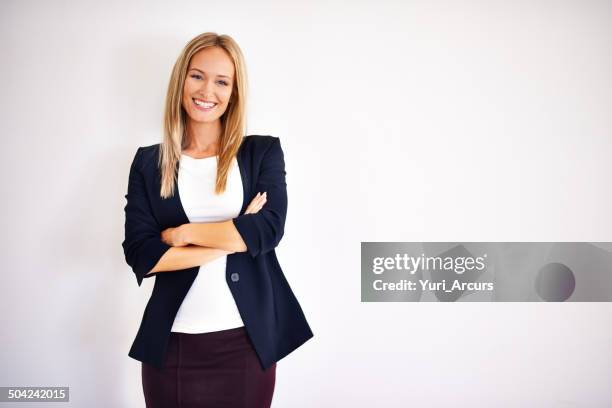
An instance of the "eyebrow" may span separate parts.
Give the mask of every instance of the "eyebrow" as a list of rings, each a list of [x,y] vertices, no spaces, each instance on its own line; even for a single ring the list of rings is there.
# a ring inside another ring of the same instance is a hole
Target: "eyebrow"
[[[193,70],[195,70],[204,74],[205,72],[199,69],[195,68],[191,68],[190,71]],[[217,77],[222,77],[226,78],[231,79],[230,77],[225,75],[219,74],[218,73]]]

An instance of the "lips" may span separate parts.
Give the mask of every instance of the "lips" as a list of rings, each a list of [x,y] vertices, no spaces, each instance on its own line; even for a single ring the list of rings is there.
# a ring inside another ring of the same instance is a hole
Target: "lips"
[[[207,112],[210,111],[215,108],[218,104],[219,103],[208,101],[207,101],[195,98],[192,98],[193,101],[196,108],[196,109]]]

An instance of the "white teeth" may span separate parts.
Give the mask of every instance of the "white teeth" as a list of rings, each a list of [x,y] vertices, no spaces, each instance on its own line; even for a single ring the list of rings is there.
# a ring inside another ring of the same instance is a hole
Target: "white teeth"
[[[196,99],[194,99],[194,102],[199,106],[201,106],[205,108],[211,108],[215,106],[216,104],[217,103],[207,102],[203,102]]]

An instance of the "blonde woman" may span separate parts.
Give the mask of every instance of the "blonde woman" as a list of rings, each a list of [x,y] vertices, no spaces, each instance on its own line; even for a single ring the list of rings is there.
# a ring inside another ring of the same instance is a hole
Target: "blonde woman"
[[[128,355],[142,362],[142,384],[147,407],[270,407],[275,385],[276,363],[313,336],[302,310],[285,278],[274,251],[283,236],[287,205],[284,156],[279,139],[271,136],[245,135],[247,78],[243,56],[236,42],[229,36],[208,32],[197,36],[184,47],[173,68],[166,97],[163,142],[138,148],[130,169],[125,211],[125,238],[122,244],[126,261],[135,274],[139,287],[144,278],[155,276],[154,286],[135,339]]]

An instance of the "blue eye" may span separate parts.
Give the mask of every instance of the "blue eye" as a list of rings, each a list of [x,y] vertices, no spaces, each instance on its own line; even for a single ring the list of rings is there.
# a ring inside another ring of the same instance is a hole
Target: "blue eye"
[[[195,79],[197,80],[201,80],[202,78],[202,76],[197,74],[191,74],[190,77]],[[228,86],[229,84],[228,82],[223,80],[219,80],[218,83],[224,86]]]

